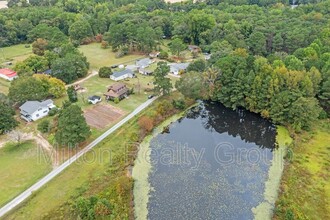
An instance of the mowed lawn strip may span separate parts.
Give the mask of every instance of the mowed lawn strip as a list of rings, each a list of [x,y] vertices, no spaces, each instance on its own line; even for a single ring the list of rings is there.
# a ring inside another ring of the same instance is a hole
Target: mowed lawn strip
[[[93,69],[98,70],[100,67],[107,66],[122,64],[128,62],[144,57],[144,55],[130,55],[124,56],[120,58],[116,58],[116,53],[112,51],[110,47],[106,49],[102,49],[100,43],[92,43],[87,45],[83,45],[78,48],[80,52],[82,52],[87,58],[87,59],[90,63],[90,69]]]
[[[27,141],[18,146],[12,144],[8,144],[0,149],[0,206],[2,206],[23,191],[32,185],[38,180],[44,176],[52,170],[51,161],[46,153],[42,149],[38,149],[38,147],[35,142],[31,141]]]
[[[125,216],[129,212],[130,202],[130,195],[127,199],[127,193],[123,193],[121,197],[118,197],[117,192],[131,191],[131,188],[127,188],[126,183],[129,187],[131,179],[127,175],[127,170],[125,169],[127,165],[125,158],[131,152],[126,148],[131,145],[130,138],[139,134],[138,117],[135,117],[120,128],[108,137],[91,151],[86,154],[47,184],[47,186],[42,188],[21,207],[8,215],[5,219],[36,219],[45,218],[50,219],[61,215],[65,220],[70,214],[70,204],[78,197],[82,195],[88,196],[97,194],[110,198],[110,202],[115,205],[113,212],[121,213]],[[144,115],[149,115],[157,109],[157,104],[165,99],[160,98],[142,113]],[[179,97],[179,94],[175,94],[174,97]]]

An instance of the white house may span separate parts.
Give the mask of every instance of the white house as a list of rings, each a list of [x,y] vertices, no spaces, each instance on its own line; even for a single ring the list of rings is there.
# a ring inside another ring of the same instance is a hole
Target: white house
[[[135,64],[138,68],[146,68],[151,64],[154,62],[154,61],[149,58],[145,58],[143,59],[137,60]]]
[[[170,65],[169,63],[170,69],[170,73],[174,74],[175,75],[179,75],[180,73],[180,71],[185,71],[189,65],[191,63],[171,63]]]
[[[5,68],[1,69],[0,70],[0,77],[7,80],[11,81],[18,77],[16,72],[12,70]]]
[[[117,81],[122,80],[128,78],[133,78],[135,75],[133,71],[129,69],[123,69],[125,70],[117,71],[113,72],[113,74],[109,76],[112,80]]]
[[[28,101],[24,103],[20,108],[19,106],[21,117],[25,120],[29,122],[34,121],[35,121],[48,115],[50,109],[56,107],[53,103],[53,101],[49,99],[42,102],[38,101]]]

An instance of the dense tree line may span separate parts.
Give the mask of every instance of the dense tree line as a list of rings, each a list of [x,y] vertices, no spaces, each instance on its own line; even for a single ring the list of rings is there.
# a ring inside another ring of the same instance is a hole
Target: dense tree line
[[[203,50],[210,51],[220,47],[225,49],[246,48],[253,54],[262,55],[268,55],[274,52],[284,51],[290,54],[297,49],[309,45],[319,34],[329,18],[330,1],[296,1],[301,5],[293,10],[285,5],[289,4],[289,0],[249,0],[221,1],[213,0],[193,4],[189,2],[182,4],[175,4],[169,5],[160,0],[156,1],[147,0],[135,2],[128,0],[120,0],[113,2],[100,0],[96,1],[91,0],[79,1],[74,0],[66,1],[30,1],[30,5],[17,7],[15,3],[21,1],[10,1],[11,8],[0,11],[0,28],[5,31],[0,32],[0,46],[6,46],[19,43],[33,42],[40,38],[45,39],[48,43],[48,48],[53,48],[70,39],[74,44],[87,43],[100,33],[116,49],[121,48],[135,50],[149,51],[155,48],[163,36],[168,38],[177,37],[187,43],[202,45]],[[258,6],[268,6],[267,11]]]

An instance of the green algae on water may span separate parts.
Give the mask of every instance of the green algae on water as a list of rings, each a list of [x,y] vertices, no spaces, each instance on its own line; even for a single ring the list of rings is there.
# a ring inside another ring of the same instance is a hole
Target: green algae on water
[[[285,127],[281,126],[277,126],[277,132],[276,141],[278,144],[278,149],[274,150],[272,163],[269,169],[268,175],[268,179],[265,184],[264,201],[257,206],[252,209],[252,211],[254,214],[254,219],[258,220],[262,220],[271,219],[273,215],[273,211],[277,197],[278,197],[278,191],[284,167],[284,158],[286,154],[288,147],[292,141],[288,131]]]

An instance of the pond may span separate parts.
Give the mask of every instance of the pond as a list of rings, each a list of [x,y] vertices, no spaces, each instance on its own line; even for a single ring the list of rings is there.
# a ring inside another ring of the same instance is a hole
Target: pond
[[[218,103],[204,102],[188,111],[186,115],[170,125],[162,133],[151,139],[150,144],[150,158],[151,169],[148,175],[148,181],[151,188],[147,205],[149,219],[254,219],[252,209],[262,203],[264,198],[265,183],[268,177],[268,172],[273,156],[272,152],[275,146],[276,128],[273,124],[257,115],[242,109],[234,110],[229,109]]]

